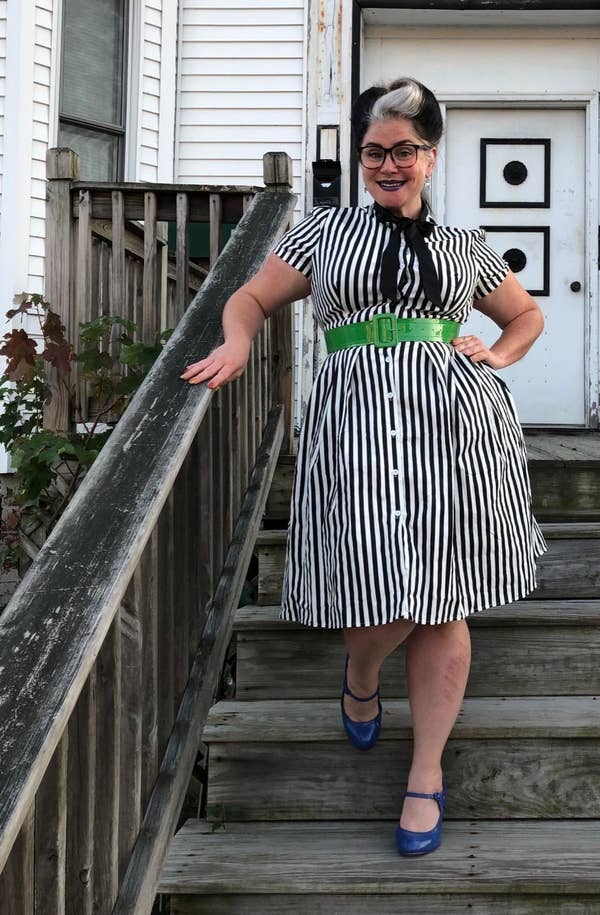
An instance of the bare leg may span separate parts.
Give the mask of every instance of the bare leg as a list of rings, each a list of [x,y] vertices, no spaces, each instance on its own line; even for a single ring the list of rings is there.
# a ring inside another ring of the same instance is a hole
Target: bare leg
[[[344,628],[343,632],[346,648],[350,658],[348,669],[348,685],[350,690],[359,696],[370,696],[377,688],[380,669],[384,659],[398,647],[409,635],[416,625],[409,620],[399,620],[391,623],[376,626]],[[357,702],[345,693],[344,698],[344,709],[353,721],[369,721],[377,715],[378,707],[376,698],[369,702]]]
[[[427,793],[442,790],[442,753],[462,704],[470,667],[470,635],[466,622],[462,620],[438,625],[418,625],[407,640],[406,647],[407,678],[413,729],[413,755],[408,780],[408,790]],[[440,813],[435,799],[405,798],[400,823],[403,828],[414,831],[426,831],[434,827]]]

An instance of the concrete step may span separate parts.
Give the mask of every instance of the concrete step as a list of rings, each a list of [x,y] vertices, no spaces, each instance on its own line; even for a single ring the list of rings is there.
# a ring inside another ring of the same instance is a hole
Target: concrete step
[[[600,821],[505,822],[464,820],[445,822],[442,845],[433,854],[418,858],[401,858],[394,847],[395,817],[390,815],[388,823],[356,822],[230,823],[213,832],[211,824],[201,820],[188,820],[172,841],[159,884],[158,892],[170,894],[171,915],[316,915],[364,915],[369,912],[386,915],[543,915],[597,915],[600,895]]]
[[[208,808],[224,806],[226,820],[385,819],[399,811],[412,751],[412,733],[408,700],[389,700],[384,694],[382,733],[376,746],[366,753],[353,748],[344,733],[338,700],[221,701],[211,709],[202,738],[209,746]],[[447,745],[443,765],[450,787],[447,814],[450,818],[600,818],[600,780],[597,773],[600,750],[600,697],[546,697],[466,699]]]
[[[526,599],[592,599],[600,596],[600,522],[541,523],[542,531],[548,543],[548,551],[537,559],[537,587]],[[258,559],[258,605],[280,604],[284,567],[287,530],[263,530],[258,533],[254,551]]]
[[[473,614],[468,620],[472,642],[472,659],[467,696],[582,695],[600,693],[600,600],[532,601],[527,600]],[[236,693],[238,699],[300,699],[338,697],[340,691],[345,655],[341,630],[327,630],[281,621],[279,606],[247,606],[237,609],[234,627],[237,642]],[[381,675],[382,694],[394,698],[406,696],[405,648],[401,645],[384,663]]]

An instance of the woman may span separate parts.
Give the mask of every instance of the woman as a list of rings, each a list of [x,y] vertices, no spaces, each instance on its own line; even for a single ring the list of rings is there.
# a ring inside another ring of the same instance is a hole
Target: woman
[[[426,854],[440,845],[446,786],[442,771],[442,752],[462,704],[470,663],[470,639],[465,617],[486,608],[518,600],[535,588],[535,559],[548,549],[532,513],[526,451],[512,395],[495,371],[525,356],[545,324],[540,310],[500,257],[485,244],[483,231],[436,226],[422,195],[434,168],[443,125],[438,101],[423,84],[408,78],[363,92],[354,106],[352,120],[364,185],[375,201],[370,207],[317,208],[282,238],[257,275],[230,298],[223,313],[224,343],[205,359],[189,366],[182,377],[192,383],[205,382],[213,389],[240,376],[246,365],[252,339],[275,310],[312,293],[314,312],[325,334],[328,352],[313,385],[298,445],[280,617],[317,627],[342,628],[347,654],[341,705],[343,724],[352,743],[363,751],[375,745],[380,729],[379,672],[384,659],[402,643],[406,644],[407,679],[414,738],[412,764],[395,840],[402,855]],[[503,331],[491,348],[474,335],[459,336],[472,306],[489,316]]]

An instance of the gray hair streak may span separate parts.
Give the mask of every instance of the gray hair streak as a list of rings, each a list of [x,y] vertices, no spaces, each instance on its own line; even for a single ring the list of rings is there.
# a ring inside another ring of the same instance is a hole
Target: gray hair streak
[[[386,93],[376,100],[371,110],[370,123],[387,119],[404,117],[412,120],[416,118],[423,105],[423,93],[420,85],[410,79],[406,79],[403,85]]]

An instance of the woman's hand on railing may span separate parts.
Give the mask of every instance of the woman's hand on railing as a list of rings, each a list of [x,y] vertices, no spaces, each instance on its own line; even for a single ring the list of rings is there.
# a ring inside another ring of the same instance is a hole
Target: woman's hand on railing
[[[221,385],[239,378],[243,374],[249,358],[251,342],[243,339],[225,341],[204,359],[189,365],[180,377],[191,384],[198,384],[208,380],[208,387],[213,390],[217,390]]]

